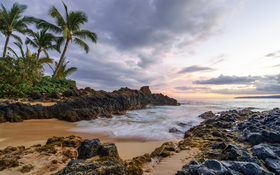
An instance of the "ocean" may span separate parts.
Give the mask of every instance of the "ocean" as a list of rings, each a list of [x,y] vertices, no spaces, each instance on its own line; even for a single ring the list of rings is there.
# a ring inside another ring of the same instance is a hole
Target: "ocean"
[[[114,116],[111,118],[103,118],[101,117],[97,119],[89,121],[81,121],[76,123],[77,127],[71,130],[75,132],[103,134],[112,139],[133,139],[155,141],[179,140],[183,138],[184,132],[203,121],[203,120],[197,116],[207,111],[218,112],[233,109],[240,109],[250,107],[254,108],[254,110],[260,111],[269,110],[280,106],[280,99],[193,99],[191,100],[188,99],[184,100],[180,100],[181,106],[147,106],[145,109],[129,111],[124,115]],[[169,130],[177,131],[174,133]]]

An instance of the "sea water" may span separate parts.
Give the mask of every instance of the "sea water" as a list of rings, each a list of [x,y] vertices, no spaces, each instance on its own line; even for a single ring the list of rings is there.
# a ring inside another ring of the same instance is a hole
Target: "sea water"
[[[258,111],[269,110],[280,106],[280,99],[193,99],[191,100],[180,100],[181,104],[180,106],[148,106],[143,109],[139,110],[128,111],[125,115],[116,115],[111,118],[101,117],[97,119],[89,121],[81,121],[76,123],[78,126],[71,131],[77,132],[97,134],[102,134],[113,139],[131,139],[154,140],[177,140],[182,138],[184,132],[203,121],[203,120],[197,116],[207,111],[218,112],[233,109],[239,109],[251,107]],[[177,131],[174,133],[169,130]]]

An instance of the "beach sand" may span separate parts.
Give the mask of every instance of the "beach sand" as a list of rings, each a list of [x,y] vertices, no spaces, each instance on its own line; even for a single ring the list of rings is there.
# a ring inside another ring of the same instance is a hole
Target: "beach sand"
[[[77,127],[75,123],[68,122],[55,119],[42,119],[38,120],[27,120],[23,122],[15,123],[0,123],[0,150],[8,146],[20,146],[22,145],[28,147],[37,144],[45,144],[48,138],[55,136],[65,136],[74,135],[82,137],[84,139],[88,139],[99,138],[103,142],[112,142],[116,144],[121,158],[124,159],[128,159],[148,153],[152,152],[155,148],[160,146],[166,141],[146,141],[133,139],[123,140],[125,139],[120,140],[108,138],[108,136],[97,134],[82,133],[70,131],[72,129]]]

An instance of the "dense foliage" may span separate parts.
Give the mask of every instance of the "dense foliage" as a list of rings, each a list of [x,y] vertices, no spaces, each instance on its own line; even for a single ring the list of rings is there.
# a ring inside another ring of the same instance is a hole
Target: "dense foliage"
[[[15,59],[11,57],[8,56],[4,58],[0,58],[0,96],[1,98],[6,97],[26,97],[32,87],[34,82],[40,80],[42,76],[42,73],[37,71],[40,65],[33,59],[29,58],[21,58]]]
[[[41,94],[52,93],[52,92],[63,93],[63,92],[72,90],[76,89],[76,82],[72,80],[63,79],[53,78],[49,76],[45,76],[39,81],[35,82],[33,87],[32,92],[40,92]]]
[[[42,94],[50,93],[54,92],[61,93],[71,90],[76,89],[76,85],[75,81],[64,79],[53,78],[48,76],[44,76],[41,72],[35,71],[41,66],[35,59],[31,58],[18,58],[16,59],[8,56],[4,58],[0,58],[0,98],[15,97],[27,97],[33,92],[38,92]]]
[[[3,56],[0,60],[0,98],[15,97],[27,97],[33,92],[39,92],[43,94],[55,92],[60,93],[74,89],[76,89],[76,82],[65,78],[78,69],[75,67],[67,67],[69,61],[65,61],[65,57],[68,45],[74,41],[74,43],[80,46],[88,53],[89,47],[84,39],[88,39],[95,43],[97,39],[97,35],[95,33],[88,30],[80,29],[81,25],[85,24],[88,20],[87,15],[81,11],[69,11],[66,4],[63,3],[64,9],[64,13],[60,13],[53,5],[49,10],[49,15],[54,19],[55,24],[39,18],[23,16],[28,6],[15,3],[9,10],[1,3],[0,10],[0,37],[5,37]],[[60,54],[60,58],[57,63],[49,56],[48,51],[51,50],[56,51]],[[52,70],[53,77],[44,76],[45,66],[48,65]],[[60,48],[63,43],[65,43],[65,45],[62,53],[60,53]],[[13,45],[16,49],[10,46],[10,40],[14,39]],[[23,34],[26,39],[22,39],[18,34]],[[31,50],[28,46],[32,46]],[[53,67],[50,65],[54,63]]]

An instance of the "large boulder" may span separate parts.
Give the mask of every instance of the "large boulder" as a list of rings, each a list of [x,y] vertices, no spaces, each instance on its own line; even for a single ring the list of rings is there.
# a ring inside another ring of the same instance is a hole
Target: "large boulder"
[[[94,139],[92,140],[86,140],[82,142],[78,149],[78,159],[85,159],[93,157],[99,154],[99,151],[101,144],[99,139]]]
[[[112,143],[107,143],[101,144],[99,139],[95,139],[91,140],[87,140],[83,141],[78,149],[78,160],[74,160],[70,161],[66,167],[62,170],[57,173],[57,175],[73,175],[77,174],[94,175],[126,175],[128,174],[125,163],[120,159],[118,154],[117,147]]]
[[[210,119],[215,117],[215,114],[211,111],[207,111],[209,112],[206,112],[198,116],[199,117],[205,119]]]
[[[144,86],[140,88],[140,91],[146,95],[151,95],[152,94],[150,89],[149,86]]]
[[[110,159],[92,161],[80,160],[74,160],[70,161],[66,167],[61,171],[56,174],[57,175],[105,175],[126,175],[128,174],[124,163],[118,159],[114,158],[108,158]]]

